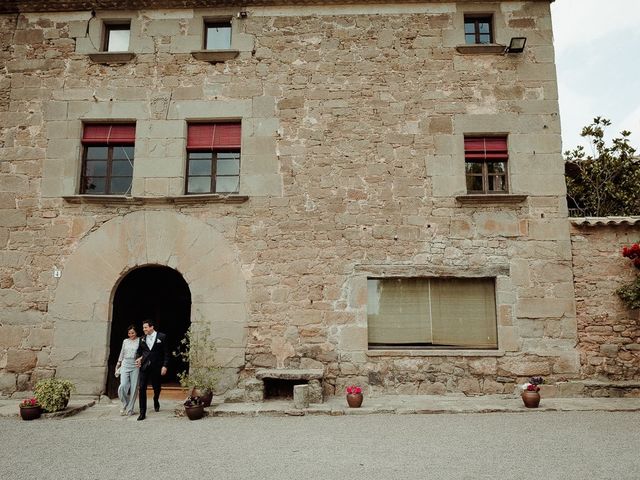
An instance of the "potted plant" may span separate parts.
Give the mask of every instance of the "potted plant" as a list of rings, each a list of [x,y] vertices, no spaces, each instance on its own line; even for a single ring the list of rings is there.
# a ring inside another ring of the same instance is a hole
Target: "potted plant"
[[[186,334],[185,338],[181,341],[177,350],[172,354],[190,365],[188,371],[179,372],[177,376],[182,387],[188,390],[190,397],[198,397],[206,408],[210,406],[215,388],[217,384],[219,368],[215,361],[215,343],[209,339],[209,331],[207,327],[191,325]]]
[[[43,411],[48,412],[54,412],[62,410],[67,407],[71,394],[75,389],[74,384],[69,380],[63,379],[51,378],[38,381],[34,390],[35,397],[40,405]]]
[[[521,396],[524,403],[525,407],[530,408],[538,408],[540,401],[540,395],[539,391],[540,389],[539,385],[544,383],[543,377],[531,377],[529,381],[522,385],[522,392]]]
[[[347,402],[350,408],[359,408],[363,401],[363,396],[361,387],[353,385],[347,387],[346,392],[346,396]]]
[[[32,398],[22,400],[19,406],[20,415],[23,420],[31,420],[35,419],[40,418],[41,414],[41,408],[39,404],[37,399],[32,397]]]
[[[185,412],[187,416],[190,420],[194,420],[201,419],[204,415],[204,404],[200,397],[194,396],[189,396],[184,403]]]

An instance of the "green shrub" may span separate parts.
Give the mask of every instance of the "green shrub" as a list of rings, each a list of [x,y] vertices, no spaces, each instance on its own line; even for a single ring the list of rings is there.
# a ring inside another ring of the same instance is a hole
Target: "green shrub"
[[[75,387],[71,380],[51,378],[38,381],[35,387],[34,392],[36,398],[44,411],[49,412],[56,412],[64,409],[70,397],[71,393],[75,391]]]

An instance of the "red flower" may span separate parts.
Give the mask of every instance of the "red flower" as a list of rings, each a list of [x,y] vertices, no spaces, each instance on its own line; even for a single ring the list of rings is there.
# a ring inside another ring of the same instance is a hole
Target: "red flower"
[[[353,385],[347,387],[346,392],[348,394],[359,394],[363,391],[362,390],[360,387]]]

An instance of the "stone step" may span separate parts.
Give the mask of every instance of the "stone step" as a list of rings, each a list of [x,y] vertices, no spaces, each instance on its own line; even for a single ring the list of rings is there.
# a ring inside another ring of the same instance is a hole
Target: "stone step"
[[[565,382],[559,382],[554,385],[544,386],[542,390],[543,396],[548,388],[548,396],[561,397],[640,397],[640,380],[624,381],[590,380],[572,380]]]

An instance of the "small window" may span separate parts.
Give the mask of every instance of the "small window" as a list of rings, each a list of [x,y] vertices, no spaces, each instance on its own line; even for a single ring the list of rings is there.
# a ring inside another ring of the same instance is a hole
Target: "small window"
[[[188,126],[187,157],[186,194],[198,194],[217,193],[226,194],[239,192],[240,178],[240,159],[241,127],[240,123],[226,123],[204,124],[195,123]]]
[[[104,38],[103,51],[108,52],[125,52],[129,50],[130,32],[130,23],[119,23],[105,23],[104,28]]]
[[[493,39],[492,16],[488,15],[483,16],[465,15],[464,22],[465,44],[489,44],[493,43]]]
[[[369,348],[399,348],[403,349],[431,347],[444,348],[497,349],[497,325],[495,301],[495,280],[491,278],[369,278],[368,282],[368,303],[367,308]]]
[[[465,137],[464,141],[465,149],[465,167],[467,190],[468,194],[487,194],[508,193],[508,179],[507,172],[508,150],[506,137]]]
[[[135,124],[86,124],[84,128],[82,143],[83,147],[83,161],[80,193],[84,194],[107,195],[130,195],[133,175],[135,132]]]
[[[230,22],[205,22],[205,44],[204,48],[207,50],[227,50],[231,48],[231,26]]]

